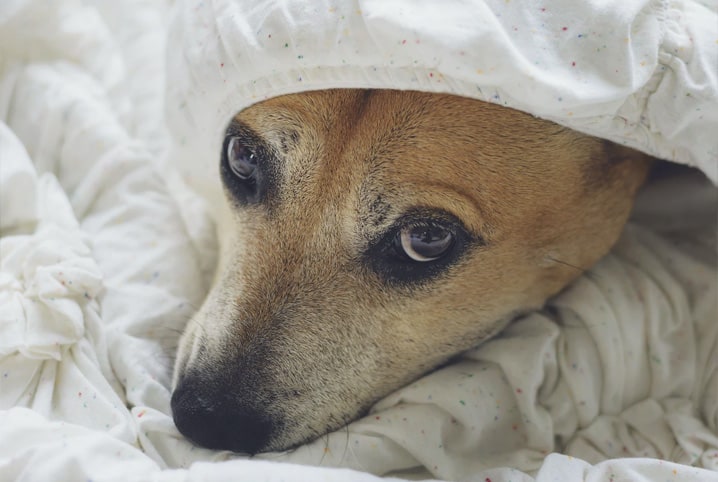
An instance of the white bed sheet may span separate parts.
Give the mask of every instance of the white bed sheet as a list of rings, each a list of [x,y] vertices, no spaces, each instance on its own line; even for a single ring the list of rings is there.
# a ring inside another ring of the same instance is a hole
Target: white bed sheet
[[[180,436],[171,421],[169,379],[172,352],[182,326],[203,299],[215,252],[211,219],[202,203],[162,155],[168,143],[162,111],[165,80],[163,54],[169,7],[165,3],[137,0],[123,2],[11,0],[0,5],[0,348],[0,480],[374,480],[376,476],[486,481],[718,480],[718,329],[716,252],[716,189],[694,178],[667,181],[646,193],[637,213],[640,221],[629,226],[614,251],[541,311],[520,319],[494,340],[379,402],[368,417],[290,453],[265,454],[253,459],[196,448]],[[681,199],[680,209],[665,199]]]

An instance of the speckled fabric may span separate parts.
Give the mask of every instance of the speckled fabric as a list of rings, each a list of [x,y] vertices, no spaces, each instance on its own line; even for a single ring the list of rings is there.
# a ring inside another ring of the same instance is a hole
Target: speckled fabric
[[[179,149],[177,156],[195,182],[203,182],[228,120],[240,110],[257,101],[284,93],[326,88],[357,87],[406,89],[451,93],[493,102],[547,118],[574,129],[641,149],[662,158],[699,166],[718,183],[718,17],[714,8],[697,1],[638,0],[603,2],[578,2],[571,0],[526,3],[513,0],[490,0],[477,2],[373,0],[337,2],[226,0],[182,0],[170,25],[168,70],[172,76],[167,92],[168,119]]]
[[[380,401],[365,418],[291,452],[264,454],[254,458],[196,448],[179,435],[171,420],[169,375],[178,333],[206,294],[216,251],[210,208],[185,183],[216,188],[217,141],[228,119],[241,108],[269,96],[311,88],[371,86],[453,92],[515,107],[699,166],[715,181],[715,111],[716,11],[708,2],[523,2],[511,1],[462,3],[376,1],[363,3],[179,1],[173,14],[163,1],[13,0],[0,2],[0,481],[186,481],[241,480],[376,481],[381,476],[488,482],[718,481],[718,271],[716,267],[717,189],[698,174],[659,180],[641,194],[634,217],[613,252],[540,311],[518,319],[502,335]]]

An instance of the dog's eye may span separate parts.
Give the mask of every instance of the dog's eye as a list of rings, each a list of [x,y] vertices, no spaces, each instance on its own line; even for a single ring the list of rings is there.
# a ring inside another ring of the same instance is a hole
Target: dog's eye
[[[255,176],[257,168],[257,157],[254,152],[244,145],[238,137],[231,137],[227,145],[227,159],[232,172],[238,177],[243,180],[248,180]]]
[[[364,258],[373,271],[385,282],[397,287],[404,286],[419,285],[437,279],[457,264],[467,249],[484,244],[482,239],[469,233],[459,219],[445,211],[417,208],[396,219],[392,227],[384,231],[383,235],[373,240],[364,252]]]
[[[450,231],[440,226],[431,226],[411,226],[401,229],[397,234],[394,240],[394,248],[397,253],[417,262],[426,262],[435,260],[440,258],[450,251],[454,244],[454,234]]]

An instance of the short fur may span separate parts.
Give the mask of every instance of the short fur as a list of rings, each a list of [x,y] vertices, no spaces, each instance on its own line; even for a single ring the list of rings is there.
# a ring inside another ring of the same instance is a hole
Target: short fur
[[[227,132],[238,133],[259,152],[256,200],[243,197],[224,167],[226,205],[217,206],[221,251],[214,285],[204,305],[186,328],[177,358],[173,410],[179,430],[203,446],[249,452],[286,449],[338,428],[365,412],[375,401],[499,331],[516,314],[539,307],[604,255],[618,238],[651,161],[647,156],[505,107],[450,95],[388,90],[328,90],[282,96],[259,103],[239,113]],[[444,219],[457,226],[461,239],[450,259],[416,273],[411,261],[391,259],[391,235],[407,219]]]

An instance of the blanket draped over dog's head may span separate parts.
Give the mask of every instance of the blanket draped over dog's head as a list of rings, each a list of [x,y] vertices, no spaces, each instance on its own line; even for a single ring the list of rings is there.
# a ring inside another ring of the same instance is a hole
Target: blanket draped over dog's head
[[[607,2],[560,0],[527,4],[505,0],[435,2],[384,0],[325,1],[183,0],[170,24],[167,111],[175,141],[180,148],[173,160],[181,163],[194,182],[202,184],[207,172],[216,172],[217,153],[226,124],[239,110],[264,99],[285,93],[328,88],[388,88],[453,93],[516,108],[577,130],[637,148],[658,157],[700,167],[715,183],[718,179],[718,58],[716,51],[718,20],[714,11],[698,1],[624,0]]]

